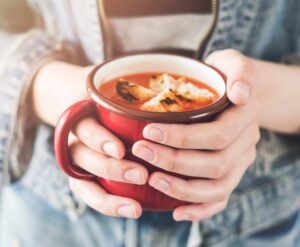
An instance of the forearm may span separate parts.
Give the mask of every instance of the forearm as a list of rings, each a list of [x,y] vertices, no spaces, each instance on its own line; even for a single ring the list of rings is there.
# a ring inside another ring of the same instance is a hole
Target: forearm
[[[53,126],[55,125],[61,113],[69,106],[77,101],[86,97],[85,90],[85,83],[86,77],[90,70],[90,67],[82,67],[58,61],[52,61],[40,69],[33,82],[32,93],[33,105],[34,111],[38,118],[42,121]]]
[[[254,61],[254,70],[257,74],[256,77],[255,85],[261,107],[260,125],[265,128],[284,133],[292,134],[293,133],[300,134],[300,67],[295,66],[291,66],[260,61]]]

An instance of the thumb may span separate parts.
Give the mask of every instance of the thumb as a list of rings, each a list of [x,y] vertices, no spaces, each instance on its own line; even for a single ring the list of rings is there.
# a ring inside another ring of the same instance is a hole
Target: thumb
[[[251,61],[245,56],[239,52],[234,50],[223,50],[221,51],[216,51],[209,55],[205,61],[208,64],[224,73],[226,77],[227,89],[227,95],[229,99],[233,104],[238,105],[243,105],[247,104],[250,100],[252,86],[247,79],[249,78],[246,76],[250,74],[248,63]]]
[[[235,104],[238,105],[244,105],[248,103],[250,98],[250,85],[247,83],[242,81],[236,80],[238,81],[227,81],[227,95],[230,101]]]

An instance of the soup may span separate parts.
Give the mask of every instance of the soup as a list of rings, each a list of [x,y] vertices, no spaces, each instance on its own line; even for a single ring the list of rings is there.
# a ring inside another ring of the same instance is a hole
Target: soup
[[[113,79],[103,84],[99,89],[100,93],[105,97],[118,104],[123,106],[140,110],[158,112],[178,112],[194,110],[210,105],[216,102],[220,97],[215,90],[204,83],[191,78],[186,77],[173,74],[161,73],[142,73],[140,74],[133,74],[127,75]]]

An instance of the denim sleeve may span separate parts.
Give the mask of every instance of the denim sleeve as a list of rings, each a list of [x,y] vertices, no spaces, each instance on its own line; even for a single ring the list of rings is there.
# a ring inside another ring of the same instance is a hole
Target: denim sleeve
[[[0,187],[20,177],[25,171],[33,149],[33,142],[35,134],[35,122],[31,105],[29,94],[28,94],[31,82],[38,69],[52,59],[66,60],[67,56],[64,47],[64,43],[54,37],[51,37],[39,29],[33,29],[21,34],[15,34],[0,32],[0,126]]]
[[[299,65],[300,67],[300,52],[297,54],[298,53],[294,54],[288,54],[288,55],[283,57],[281,60],[282,63],[292,65]]]

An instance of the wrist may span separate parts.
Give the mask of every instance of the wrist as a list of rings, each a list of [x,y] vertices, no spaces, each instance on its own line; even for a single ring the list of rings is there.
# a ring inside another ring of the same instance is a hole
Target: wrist
[[[260,126],[273,131],[288,134],[294,133],[299,133],[299,112],[300,107],[299,94],[300,86],[297,79],[300,75],[300,69],[297,67],[288,65],[272,63],[273,62],[262,61],[256,60],[255,65],[255,81],[259,104],[261,108],[260,121]]]
[[[91,67],[83,67],[74,65],[59,61],[51,61],[40,69],[37,73],[32,83],[32,94],[33,110],[37,117],[41,121],[54,126],[63,111],[72,104],[86,97],[85,81]]]

